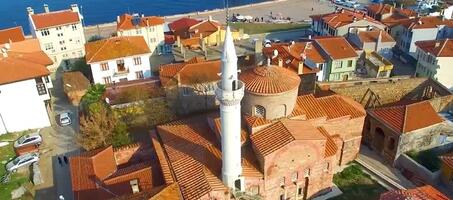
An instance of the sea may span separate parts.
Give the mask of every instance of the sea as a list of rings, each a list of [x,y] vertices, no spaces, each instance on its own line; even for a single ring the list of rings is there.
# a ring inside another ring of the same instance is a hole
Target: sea
[[[91,25],[111,22],[115,21],[117,16],[126,13],[138,13],[146,15],[165,16],[192,12],[210,10],[220,8],[224,8],[225,0],[0,0],[0,29],[16,26],[22,26],[26,35],[29,33],[29,26],[26,8],[31,7],[38,13],[43,12],[43,5],[48,4],[50,11],[65,9],[69,8],[70,4],[78,4],[84,17],[84,25]],[[262,2],[270,0],[227,0],[230,7]]]

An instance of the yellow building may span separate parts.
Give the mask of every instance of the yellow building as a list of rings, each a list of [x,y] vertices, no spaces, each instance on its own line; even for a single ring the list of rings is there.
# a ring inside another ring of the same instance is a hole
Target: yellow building
[[[365,59],[364,57],[364,59],[365,67],[367,71],[367,75],[373,78],[386,78],[390,77],[392,69],[393,69],[393,64],[382,56],[377,53],[374,51],[370,52],[364,52]]]
[[[210,17],[210,18],[192,26],[188,29],[188,30],[190,37],[181,41],[183,45],[188,46],[194,47],[199,46],[197,45],[202,46],[202,44],[194,44],[193,41],[195,41],[194,38],[203,38],[203,42],[208,46],[216,46],[222,44],[225,36],[225,30],[223,26],[219,23],[215,21]],[[236,30],[232,30],[233,39],[236,40],[240,39],[242,36],[241,32]],[[191,42],[187,42],[184,40],[191,40]]]
[[[440,157],[441,162],[442,160],[441,167],[441,180],[443,183],[451,188],[453,187],[453,152],[451,152]]]

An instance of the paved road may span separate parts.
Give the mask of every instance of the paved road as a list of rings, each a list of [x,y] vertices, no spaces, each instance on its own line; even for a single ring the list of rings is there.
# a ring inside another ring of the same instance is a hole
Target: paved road
[[[44,179],[44,183],[36,188],[36,199],[41,199],[45,200],[52,199],[57,199],[58,195],[63,195],[66,200],[72,200],[72,195],[69,170],[69,165],[62,163],[64,165],[60,165],[57,158],[69,153],[78,151],[79,149],[74,136],[78,131],[78,115],[77,108],[68,103],[67,99],[63,91],[61,78],[62,74],[60,70],[53,75],[52,80],[54,87],[51,91],[52,97],[52,112],[51,117],[52,123],[52,127],[45,128],[43,133],[44,141],[42,154],[40,163],[40,167]],[[70,112],[72,121],[72,125],[63,127],[59,126],[56,122],[58,115],[63,112]]]

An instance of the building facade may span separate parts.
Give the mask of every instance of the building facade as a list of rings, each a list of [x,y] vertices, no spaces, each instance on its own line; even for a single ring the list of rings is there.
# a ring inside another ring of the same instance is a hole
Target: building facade
[[[390,34],[385,31],[379,30],[367,30],[363,31],[357,30],[349,35],[347,39],[354,45],[364,51],[367,52],[375,51],[382,56],[388,59],[391,59],[393,55],[392,48],[396,45],[396,41],[392,38]]]
[[[115,37],[87,43],[85,47],[87,53],[86,58],[87,64],[90,65],[93,77],[94,83],[107,84],[113,84],[117,82],[135,80],[147,78],[152,76],[149,59],[151,52],[142,36],[123,36],[121,37]]]
[[[436,40],[420,41],[415,43],[417,47],[417,61],[416,76],[421,77],[429,77],[438,81],[446,87],[452,90],[453,88],[453,72],[450,68],[451,64],[453,61],[453,40],[449,39],[445,39],[443,40]]]
[[[171,48],[165,47],[164,24],[164,19],[160,17],[152,16],[147,16],[135,14],[131,15],[127,14],[122,15],[117,17],[117,36],[142,36],[147,44],[150,50],[152,55],[159,55],[169,53],[171,53]]]
[[[34,38],[38,39],[42,50],[52,59],[54,64],[48,70],[55,71],[60,67],[64,67],[65,71],[69,69],[71,62],[78,58],[82,58],[85,54],[84,44],[86,42],[82,23],[83,17],[80,13],[78,6],[76,4],[72,4],[68,10],[53,11],[49,12],[49,8],[45,3],[44,8],[45,13],[34,13],[34,10],[30,6],[27,9],[31,33]]]

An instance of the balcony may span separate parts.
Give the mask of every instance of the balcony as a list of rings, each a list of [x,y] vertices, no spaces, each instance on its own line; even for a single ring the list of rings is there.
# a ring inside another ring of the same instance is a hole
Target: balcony
[[[114,75],[113,75],[114,77],[127,76],[129,73],[129,68],[124,68],[126,69],[120,70],[115,71]]]

